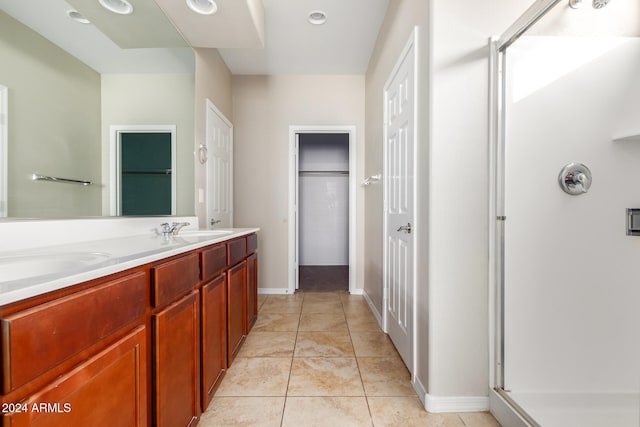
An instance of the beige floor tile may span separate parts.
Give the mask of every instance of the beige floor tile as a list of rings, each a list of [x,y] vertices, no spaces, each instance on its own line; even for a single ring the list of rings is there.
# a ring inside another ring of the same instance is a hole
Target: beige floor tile
[[[343,309],[346,314],[352,314],[356,315],[363,314],[361,315],[368,314],[373,315],[373,314],[370,308],[367,303],[361,302],[348,302],[342,301]]]
[[[296,339],[296,332],[258,332],[254,331],[248,335],[237,356],[241,358],[248,357],[292,357],[293,355]]]
[[[490,412],[473,412],[471,413],[460,413],[459,415],[466,427],[500,427],[500,425]]]
[[[261,307],[260,314],[267,313],[297,313],[299,314],[302,308],[302,298],[273,298],[276,296],[270,296]]]
[[[300,315],[296,313],[260,313],[256,322],[251,332],[269,331],[274,332],[297,331],[300,317]]]
[[[364,392],[355,358],[294,358],[288,387],[287,396],[363,396]]]
[[[305,292],[301,295],[303,295],[305,303],[332,302],[341,302],[340,294],[335,292]]]
[[[343,313],[320,314],[314,313],[311,314],[303,313],[300,318],[299,331],[319,331],[342,332],[346,332],[348,331],[346,319]]]
[[[349,334],[345,332],[299,332],[297,337],[295,349],[294,357],[354,357],[353,348]]]
[[[262,305],[266,300],[268,295],[260,294],[259,293],[257,302],[259,309]]]
[[[287,397],[284,412],[282,427],[361,427],[372,426],[366,399],[361,397]]]
[[[362,357],[357,360],[365,390],[366,396],[416,396],[415,392],[412,387],[410,374],[402,361],[399,357],[388,357],[384,358],[372,357]]]
[[[231,366],[228,370],[216,394],[217,397],[228,396],[285,396],[291,367],[291,358],[236,358]]]
[[[350,331],[355,353],[357,357],[384,357],[388,356],[392,357],[397,355],[397,352],[388,336],[383,332],[370,332],[366,331],[362,332],[356,331]]]
[[[376,331],[380,332],[382,331],[375,317],[370,313],[363,313],[355,314],[345,313],[348,325],[349,331]]]
[[[375,427],[465,427],[463,423],[457,414],[433,414],[426,412],[420,401],[417,397],[368,397],[367,399]]]
[[[198,426],[201,427],[279,427],[281,423],[285,399],[284,397],[215,397],[207,410],[202,416]]]
[[[344,314],[342,304],[339,300],[331,301],[308,301],[305,299],[303,303],[302,310],[303,313],[337,313]]]
[[[363,295],[351,294],[347,292],[344,292],[339,294],[340,298],[343,302],[346,301],[363,302],[367,303]]]
[[[268,295],[268,301],[302,301],[303,299],[303,295],[299,293],[296,293],[292,294],[276,294]]]

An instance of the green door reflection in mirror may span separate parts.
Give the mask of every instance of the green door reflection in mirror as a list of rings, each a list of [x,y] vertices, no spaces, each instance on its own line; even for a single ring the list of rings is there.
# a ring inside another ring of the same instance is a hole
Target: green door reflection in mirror
[[[165,132],[123,132],[120,133],[121,173],[120,181],[121,185],[121,214],[130,216],[141,215],[172,215],[172,143],[171,133]]]

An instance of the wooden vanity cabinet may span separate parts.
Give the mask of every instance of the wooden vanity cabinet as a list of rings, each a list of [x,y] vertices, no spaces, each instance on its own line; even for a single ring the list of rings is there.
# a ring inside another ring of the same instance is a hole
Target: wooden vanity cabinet
[[[148,277],[144,271],[135,271],[113,279],[99,279],[81,286],[78,291],[66,290],[51,299],[36,299],[32,306],[28,303],[20,302],[1,308],[3,370],[2,425],[7,426],[94,426],[146,426],[148,422],[147,401],[147,330],[144,320],[147,305]]]
[[[201,287],[201,353],[202,387],[201,391],[202,399],[202,411],[206,410],[226,372],[227,366],[227,309],[226,305],[227,297],[227,276],[224,272]]]
[[[199,391],[200,387],[199,364],[199,296],[197,291],[192,291],[187,295],[156,314],[153,321],[154,357],[154,369],[155,427],[171,427],[192,426],[197,423],[200,413]]]
[[[228,367],[236,356],[257,315],[257,236],[253,234],[192,251],[30,299],[0,307],[1,383],[0,403],[7,405],[0,418],[2,426],[55,426],[194,427],[214,395]],[[19,411],[25,404],[30,411]],[[33,411],[32,404],[43,410]]]
[[[146,332],[144,326],[140,326],[124,337],[19,403],[20,410],[6,415],[3,425],[14,427],[25,427],[37,425],[39,427],[80,426],[107,427],[147,427],[146,395]]]
[[[230,366],[237,355],[244,340],[245,336],[245,320],[246,300],[245,295],[246,291],[247,269],[247,262],[244,260],[228,270],[227,291],[227,337],[228,341],[227,350],[227,354],[228,366]]]
[[[152,267],[152,301],[157,310],[152,316],[152,342],[153,350],[152,363],[153,367],[154,427],[181,427],[194,426],[198,421],[200,414],[200,309],[199,292],[195,289],[199,281],[200,271],[198,253],[191,253],[185,256]]]
[[[252,253],[247,259],[247,276],[246,321],[247,329],[246,334],[248,334],[257,320],[258,310],[258,257],[257,253]]]

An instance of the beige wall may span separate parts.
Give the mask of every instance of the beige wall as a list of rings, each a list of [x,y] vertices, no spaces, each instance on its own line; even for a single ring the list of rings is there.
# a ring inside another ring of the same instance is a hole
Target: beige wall
[[[4,13],[0,11],[0,57],[2,61],[0,68],[0,84],[8,87],[9,98],[8,147],[8,204],[9,216],[28,217],[60,217],[101,215],[100,114],[100,75],[70,55]],[[31,175],[36,172],[47,175],[92,181],[97,184],[86,187],[78,185],[54,183],[31,180]]]
[[[260,288],[286,289],[288,285],[288,241],[289,125],[356,125],[356,147],[358,163],[354,172],[358,184],[364,179],[363,165],[364,143],[364,75],[283,75],[278,76],[233,76],[233,114],[235,127],[234,156],[235,225],[239,227],[248,226],[260,226]],[[356,197],[357,235],[357,253],[363,254],[363,187],[358,185]],[[358,278],[355,286],[362,288],[362,271],[356,273]],[[363,266],[363,259],[358,259],[357,266]]]
[[[194,179],[193,152],[194,130],[194,74],[102,74],[102,163],[104,190],[103,195],[103,215],[110,215],[109,191],[110,125],[176,125],[177,137],[176,145],[177,177],[177,215],[194,215]]]
[[[196,153],[200,144],[205,144],[206,130],[206,99],[211,100],[221,113],[233,124],[233,118],[231,86],[231,73],[216,49],[195,49],[195,143],[192,151]],[[206,215],[206,205],[205,200],[199,201],[198,192],[204,193],[206,189],[206,166],[202,165],[194,157],[195,171],[195,198],[196,214],[199,219],[199,226],[203,228],[208,227]]]
[[[428,73],[429,59],[429,24],[428,3],[423,0],[413,0],[391,1],[370,61],[366,76],[366,130],[367,140],[365,154],[365,176],[383,172],[383,96],[384,86],[415,26],[419,27],[417,49],[419,71],[416,76],[418,93],[417,102],[418,126],[417,139],[418,167],[416,171],[416,181],[418,193],[417,207],[417,216],[415,220],[415,244],[417,264],[416,290],[417,312],[417,352],[415,374],[423,384],[427,385],[428,359],[428,271],[427,267],[428,253],[429,151],[428,139],[429,133],[429,77]],[[383,185],[371,185],[366,189],[365,206],[365,291],[382,315],[383,266]]]
[[[430,147],[431,151],[429,237],[429,395],[436,403],[439,397],[479,397],[488,395],[489,378],[488,293],[489,225],[488,96],[489,91],[488,38],[503,33],[531,4],[531,0],[495,0],[489,6],[484,2],[470,2],[466,0],[431,0],[431,32],[432,58],[431,128]]]
[[[414,26],[419,26],[418,50],[418,145],[416,241],[417,274],[416,279],[416,302],[417,306],[415,379],[417,390],[424,392],[427,409],[438,410],[439,398],[459,398],[472,397],[486,397],[489,389],[488,306],[488,81],[488,38],[503,31],[531,4],[529,0],[501,0],[490,5],[459,0],[391,0],[366,75],[366,152],[365,175],[382,172],[382,123],[383,113],[382,96],[384,85]],[[382,266],[383,186],[371,186],[366,193],[365,290],[378,309],[382,310]]]

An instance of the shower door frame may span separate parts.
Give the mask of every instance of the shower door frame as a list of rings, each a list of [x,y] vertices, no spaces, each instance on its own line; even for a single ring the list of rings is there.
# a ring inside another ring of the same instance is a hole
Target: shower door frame
[[[504,387],[504,364],[505,346],[504,311],[505,274],[504,267],[505,223],[507,219],[505,209],[505,184],[506,180],[505,167],[505,149],[506,139],[505,135],[506,115],[505,106],[506,78],[506,49],[558,4],[562,0],[536,0],[500,37],[492,37],[489,42],[490,57],[489,62],[490,69],[489,100],[489,129],[490,151],[489,155],[490,191],[489,215],[490,247],[489,274],[490,352],[490,401],[491,411],[503,425],[541,427],[529,414],[510,397]]]

